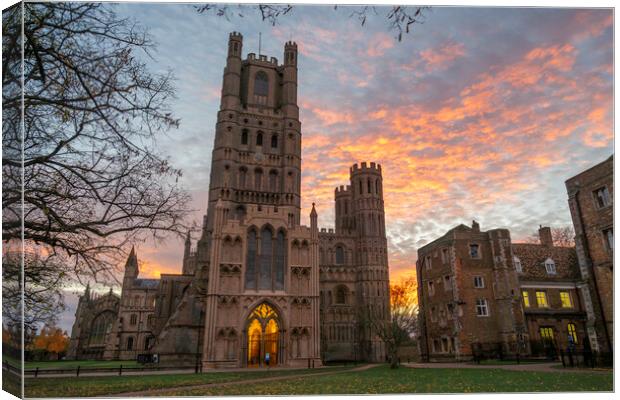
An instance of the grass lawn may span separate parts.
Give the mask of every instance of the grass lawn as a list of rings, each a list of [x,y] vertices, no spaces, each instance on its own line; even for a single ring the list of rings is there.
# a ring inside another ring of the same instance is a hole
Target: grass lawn
[[[133,376],[86,377],[46,378],[27,378],[25,384],[26,397],[84,397],[114,394],[125,392],[165,388],[170,388],[221,382],[228,382],[295,374],[310,374],[329,371],[334,371],[350,369],[352,367],[327,367],[308,370],[277,369],[234,372],[215,372],[199,374],[180,374]]]
[[[381,366],[364,371],[347,372],[328,376],[307,377],[271,382],[265,384],[235,385],[187,390],[181,389],[173,393],[167,392],[165,396],[238,395],[302,395],[325,394],[384,394],[407,393],[453,393],[498,392],[607,391],[613,390],[613,374],[572,373],[562,372],[536,372],[510,371],[498,369],[414,369],[402,367],[396,370],[390,370],[388,366]]]

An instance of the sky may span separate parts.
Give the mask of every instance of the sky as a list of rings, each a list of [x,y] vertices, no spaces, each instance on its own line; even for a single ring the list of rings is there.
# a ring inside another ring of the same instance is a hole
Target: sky
[[[158,48],[147,62],[153,72],[173,71],[178,97],[170,104],[181,125],[159,139],[159,151],[185,172],[180,183],[193,195],[194,220],[199,224],[206,209],[212,149],[229,33],[236,30],[243,34],[243,53],[258,53],[259,31],[262,35],[262,54],[283,60],[283,43],[293,39],[299,46],[298,100],[302,125],[302,224],[308,224],[311,205],[316,202],[320,227],[334,227],[334,187],[348,183],[349,166],[359,161],[376,162],[382,164],[390,278],[398,279],[414,273],[417,249],[459,224],[478,220],[482,229],[509,228],[514,242],[526,239],[541,225],[556,227],[572,225],[563,181],[613,154],[613,20],[612,9],[434,7],[425,12],[424,23],[412,25],[412,31],[399,42],[385,19],[388,8],[378,6],[363,26],[351,13],[358,7],[296,6],[273,27],[251,9],[235,10],[225,17],[197,13],[193,5],[121,3],[114,8],[119,15],[133,18],[150,32]],[[156,244],[147,242],[137,245],[142,277],[159,277],[160,273],[180,273],[183,249],[182,240],[172,236],[168,242]]]

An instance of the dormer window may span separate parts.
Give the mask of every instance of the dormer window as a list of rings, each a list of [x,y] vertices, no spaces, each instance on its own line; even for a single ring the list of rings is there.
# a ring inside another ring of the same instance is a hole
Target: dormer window
[[[519,258],[515,256],[514,255],[513,261],[515,268],[516,272],[518,273],[522,273],[523,271],[521,262]]]
[[[544,262],[547,274],[551,275],[555,275],[556,273],[556,266],[554,261],[550,258],[549,258]]]

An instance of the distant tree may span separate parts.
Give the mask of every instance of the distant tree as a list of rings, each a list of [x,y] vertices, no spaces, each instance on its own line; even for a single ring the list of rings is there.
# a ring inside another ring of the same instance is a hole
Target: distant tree
[[[575,236],[574,227],[570,226],[551,228],[551,233],[553,241],[555,246],[566,247],[575,247]],[[525,241],[528,243],[540,243],[539,233],[534,231]]]
[[[363,312],[360,319],[363,325],[369,326],[385,344],[388,358],[392,369],[398,368],[398,349],[404,344],[410,341],[417,330],[418,322],[417,281],[415,277],[410,277],[398,283],[390,285],[390,313],[387,317],[368,311]]]
[[[78,279],[84,276],[94,276],[97,281],[115,279],[114,268],[122,261],[129,243],[142,238],[148,233],[157,240],[170,232],[185,232],[184,219],[188,212],[189,195],[176,184],[181,171],[172,167],[167,159],[157,154],[155,142],[157,134],[179,126],[179,120],[172,115],[169,104],[174,95],[171,72],[163,75],[150,73],[141,57],[151,57],[154,46],[147,32],[132,20],[118,17],[109,4],[70,2],[23,2],[3,12],[3,240],[19,242],[23,238],[27,246],[39,246],[49,262]],[[25,265],[26,281],[36,282],[40,269]]]
[[[32,344],[32,349],[43,352],[50,358],[57,359],[59,355],[65,353],[69,344],[69,338],[66,332],[57,327],[52,325],[53,326],[44,326],[38,334],[36,335]]]
[[[258,13],[261,19],[268,22],[274,27],[280,18],[290,13],[295,6],[282,4],[234,5],[222,3],[209,3],[198,6],[194,6],[199,13],[203,14],[212,13],[218,16],[224,17],[229,20],[235,16],[243,18],[251,13]],[[402,41],[403,35],[410,33],[412,25],[424,22],[425,15],[423,13],[431,7],[410,6],[390,6],[382,17],[386,19],[388,24],[388,30],[395,33],[398,41]],[[349,17],[355,18],[360,22],[361,26],[365,25],[368,19],[379,15],[378,7],[374,6],[351,6],[352,11]],[[334,11],[339,7],[335,4]]]

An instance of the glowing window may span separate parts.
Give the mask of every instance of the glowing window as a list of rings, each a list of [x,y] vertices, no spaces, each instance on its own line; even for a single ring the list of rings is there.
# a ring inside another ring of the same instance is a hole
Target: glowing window
[[[544,308],[548,307],[546,292],[542,291],[537,291],[536,294],[536,299],[538,307]]]
[[[571,308],[573,307],[571,298],[570,293],[566,291],[561,291],[560,294],[561,303],[563,308]]]
[[[572,338],[572,344],[577,344],[578,342],[577,336],[576,327],[573,323],[569,323],[567,326],[567,335],[569,339],[569,343]]]
[[[522,294],[524,307],[530,307],[530,303],[529,294],[527,291],[522,291]]]

